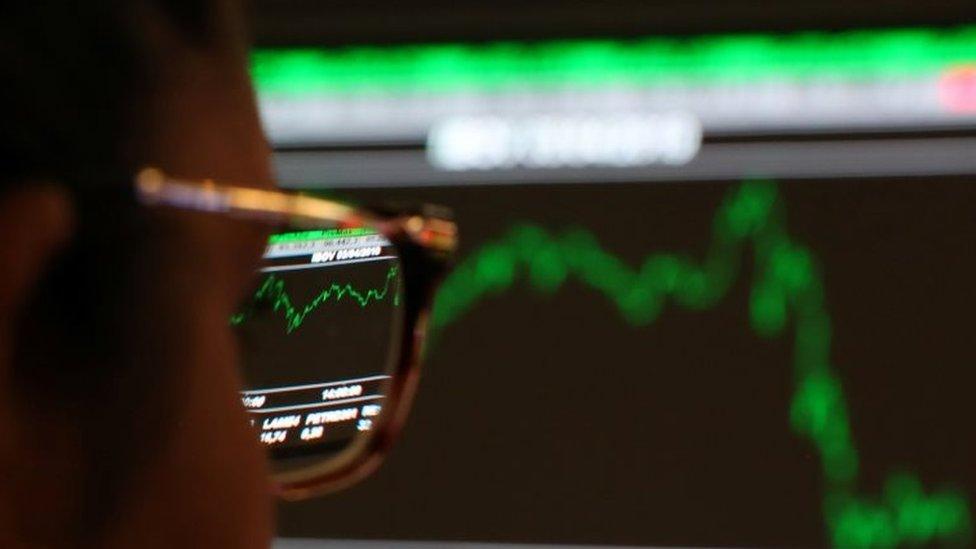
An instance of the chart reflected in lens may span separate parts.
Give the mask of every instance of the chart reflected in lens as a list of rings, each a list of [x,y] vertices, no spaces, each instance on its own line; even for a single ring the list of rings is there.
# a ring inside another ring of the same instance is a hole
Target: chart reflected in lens
[[[401,265],[394,246],[385,237],[368,228],[282,232],[270,238],[254,291],[230,320],[239,337],[246,388],[240,396],[261,441],[269,450],[277,470],[286,470],[335,457],[372,431],[381,417],[398,346],[401,314]]]

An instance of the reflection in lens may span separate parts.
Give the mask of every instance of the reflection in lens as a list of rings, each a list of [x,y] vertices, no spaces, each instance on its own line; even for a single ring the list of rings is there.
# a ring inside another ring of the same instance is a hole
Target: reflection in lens
[[[394,245],[371,229],[357,228],[279,233],[270,238],[255,291],[230,320],[240,338],[245,387],[241,397],[262,442],[268,447],[279,471],[336,456],[375,427],[383,407],[398,342],[402,306],[400,265]]]

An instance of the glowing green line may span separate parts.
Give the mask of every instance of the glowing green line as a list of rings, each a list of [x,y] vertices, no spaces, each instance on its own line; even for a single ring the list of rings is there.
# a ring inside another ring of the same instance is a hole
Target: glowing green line
[[[252,316],[256,305],[267,302],[274,313],[282,313],[286,324],[286,332],[290,334],[302,326],[306,318],[330,299],[338,302],[347,296],[361,307],[365,307],[371,303],[385,299],[392,285],[398,278],[398,266],[393,266],[388,270],[383,287],[364,290],[357,289],[350,284],[333,283],[323,290],[305,305],[300,308],[295,305],[286,290],[284,281],[273,274],[268,275],[254,294],[247,310],[233,315],[230,320],[231,325],[241,325]],[[394,295],[394,305],[399,305],[399,297]]]
[[[755,269],[750,300],[750,319],[753,330],[762,337],[779,336],[790,323],[794,334],[793,363],[796,385],[789,415],[793,432],[810,440],[819,452],[824,484],[824,513],[833,544],[839,547],[887,547],[906,543],[965,542],[971,540],[971,517],[966,497],[953,488],[926,494],[914,474],[890,475],[880,498],[857,493],[858,458],[841,381],[831,366],[831,321],[824,304],[824,286],[813,254],[789,235],[785,227],[783,206],[774,183],[754,180],[738,187],[725,198],[713,221],[712,242],[701,264],[681,255],[651,254],[636,270],[602,248],[589,231],[575,229],[556,236],[534,225],[518,226],[496,241],[485,245],[461,263],[442,285],[432,317],[432,329],[439,331],[458,321],[482,299],[509,290],[522,275],[533,288],[544,293],[556,292],[570,276],[606,295],[628,322],[637,327],[655,322],[668,298],[687,309],[702,310],[717,306],[737,277],[746,247],[752,247]]]
[[[759,79],[791,80],[817,78],[933,78],[944,70],[976,61],[976,25],[950,29],[924,28],[778,34],[739,34],[676,38],[650,37],[630,40],[584,39],[535,42],[514,41],[479,44],[467,43],[323,48],[259,49],[252,54],[252,73],[261,95],[338,96],[353,93],[388,95],[506,90],[558,86],[605,86],[609,84],[671,85],[677,82],[708,85],[754,82]]]

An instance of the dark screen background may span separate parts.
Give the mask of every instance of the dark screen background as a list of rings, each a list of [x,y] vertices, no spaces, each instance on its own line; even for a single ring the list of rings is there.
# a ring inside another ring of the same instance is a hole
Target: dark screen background
[[[480,301],[462,318],[442,331],[429,354],[413,415],[389,462],[372,479],[326,499],[281,506],[279,532],[282,536],[631,544],[810,546],[828,543],[822,516],[821,466],[813,445],[790,430],[789,407],[794,389],[791,330],[767,340],[750,329],[748,307],[753,268],[750,250],[735,285],[717,307],[696,313],[668,304],[658,319],[645,327],[632,327],[605,296],[572,277],[553,295],[540,295],[521,275],[510,289]],[[820,264],[833,330],[831,363],[843,382],[855,442],[860,455],[859,494],[878,494],[889,472],[914,471],[929,491],[948,485],[963,489],[971,503],[976,495],[976,456],[971,395],[976,382],[973,311],[976,304],[976,215],[976,189],[971,178],[889,178],[868,180],[782,181],[778,184],[792,238],[811,249]],[[348,197],[371,203],[409,198],[435,202],[454,207],[462,232],[461,258],[505,233],[515,222],[534,222],[554,232],[573,227],[586,228],[607,249],[635,269],[648,254],[673,251],[701,260],[711,239],[713,214],[733,183],[702,182],[380,190],[348,193]]]
[[[463,319],[445,329],[429,354],[415,407],[403,437],[382,469],[361,484],[327,498],[279,507],[280,536],[627,544],[821,546],[828,542],[823,522],[821,468],[812,444],[791,432],[788,409],[794,388],[791,330],[773,339],[758,338],[749,327],[748,300],[754,265],[748,254],[736,283],[717,308],[695,313],[668,304],[655,323],[634,329],[604,296],[572,278],[553,296],[539,295],[523,277],[509,290],[479,302]],[[972,401],[976,361],[972,333],[976,275],[973,178],[780,181],[778,188],[787,210],[789,233],[819,259],[833,331],[831,364],[841,377],[860,461],[858,493],[877,495],[889,473],[905,469],[918,475],[928,492],[949,484],[964,490],[971,504],[976,496]],[[252,25],[259,45],[330,45],[571,37],[616,37],[724,32],[955,25],[974,19],[971,1],[728,1],[492,2],[411,0],[362,4],[324,0],[257,0]],[[537,223],[553,231],[582,226],[633,268],[650,252],[684,252],[700,260],[710,240],[712,215],[732,183],[665,183],[377,190],[346,195],[370,203],[399,199],[427,199],[455,207],[462,232],[462,258],[521,222]]]

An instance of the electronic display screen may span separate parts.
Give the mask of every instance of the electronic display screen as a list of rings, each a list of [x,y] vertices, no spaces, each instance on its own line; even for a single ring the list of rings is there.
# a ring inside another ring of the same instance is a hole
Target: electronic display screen
[[[461,239],[457,262],[435,299],[421,385],[403,437],[384,467],[362,484],[328,498],[284,506],[278,519],[283,536],[607,545],[866,547],[969,545],[975,542],[976,444],[971,401],[976,375],[972,330],[976,293],[976,26],[506,41],[279,48],[255,52],[254,74],[282,185],[364,203],[424,200],[453,208]]]
[[[241,397],[261,440],[276,458],[304,455],[326,456],[346,448],[360,434],[369,431],[381,412],[396,350],[400,315],[400,266],[395,247],[383,236],[370,229],[360,228],[278,233],[270,237],[254,291],[231,320],[240,341],[246,389]]]

